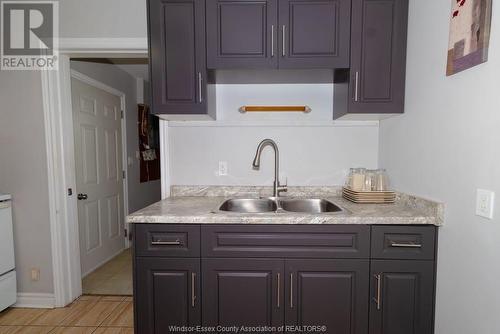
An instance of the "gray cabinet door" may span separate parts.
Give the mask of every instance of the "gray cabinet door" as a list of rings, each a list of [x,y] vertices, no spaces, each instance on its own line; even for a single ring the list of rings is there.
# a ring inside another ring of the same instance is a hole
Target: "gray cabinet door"
[[[150,71],[152,87],[152,113],[159,114],[167,114],[194,115],[207,113],[206,98],[206,84],[207,80],[205,42],[205,0],[148,0],[150,62]]]
[[[273,259],[202,259],[203,283],[203,326],[279,326],[283,324],[283,271],[284,261]]]
[[[407,31],[408,7],[408,0],[353,0],[352,9],[351,57],[349,113],[375,113],[379,114],[390,113],[403,113],[404,109]]]
[[[279,68],[349,68],[351,0],[279,0]]]
[[[432,334],[434,325],[433,319],[434,309],[434,261],[382,260],[372,260],[371,265],[372,283],[371,283],[370,334]]]
[[[149,333],[154,334],[175,333],[180,331],[171,330],[170,326],[195,326],[201,324],[200,285],[200,259],[187,259],[141,258],[135,260],[134,302],[136,333]]]
[[[277,68],[277,0],[207,0],[206,18],[207,22],[207,63],[209,68],[217,69],[226,68]]]
[[[323,259],[321,260],[285,260],[286,273],[285,310],[285,321],[287,325],[298,326],[326,326],[326,333],[345,334],[366,334],[368,329],[368,288],[369,260],[329,260]]]

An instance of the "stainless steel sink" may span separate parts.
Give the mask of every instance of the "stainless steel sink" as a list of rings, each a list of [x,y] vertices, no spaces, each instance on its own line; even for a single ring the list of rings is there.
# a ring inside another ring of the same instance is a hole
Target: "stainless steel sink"
[[[294,199],[282,199],[279,201],[279,205],[284,211],[300,213],[332,213],[345,211],[335,204],[327,200],[323,199],[300,199],[296,198]]]
[[[346,212],[344,209],[329,201],[324,199],[292,198],[262,198],[260,199],[230,199],[226,200],[215,209],[213,213],[222,212],[245,213],[284,213],[288,212],[295,213],[308,213],[312,214],[327,213],[339,213]]]
[[[218,210],[221,211],[243,213],[261,213],[277,211],[278,207],[277,203],[273,200],[269,199],[229,199],[221,204]]]

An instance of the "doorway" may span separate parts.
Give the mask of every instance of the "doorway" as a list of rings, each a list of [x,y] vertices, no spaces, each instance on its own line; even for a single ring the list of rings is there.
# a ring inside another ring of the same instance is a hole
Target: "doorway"
[[[132,295],[131,260],[127,247],[125,219],[128,210],[125,200],[128,196],[125,176],[126,146],[123,115],[125,107],[125,95],[113,88],[73,70],[71,76],[71,90],[75,155],[75,167],[80,258],[83,294]]]
[[[82,294],[87,295],[132,295],[132,261],[129,246],[129,228],[124,219],[130,213],[160,200],[161,187],[160,180],[142,179],[143,164],[149,167],[154,162],[146,157],[153,156],[159,162],[159,146],[148,140],[147,153],[142,145],[140,120],[144,118],[144,108],[148,109],[149,101],[148,63],[146,58],[121,59],[105,58],[78,58],[70,60],[72,115],[74,145],[75,195],[75,215],[77,219]]]
[[[77,72],[72,71],[71,86],[75,156],[75,166],[80,257],[81,270],[83,279],[82,284],[83,294],[98,294],[131,295],[132,286],[131,277],[131,261],[127,247],[124,218],[127,213],[124,197],[126,189],[123,151],[126,147],[123,142],[122,123],[125,95]]]

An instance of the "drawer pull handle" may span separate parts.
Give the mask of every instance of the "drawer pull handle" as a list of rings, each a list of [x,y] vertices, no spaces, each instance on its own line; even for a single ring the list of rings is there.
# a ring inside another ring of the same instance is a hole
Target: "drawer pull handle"
[[[293,308],[293,273],[290,273],[290,308],[294,309]]]
[[[152,241],[151,244],[155,246],[167,246],[178,245],[182,245],[182,242],[178,239],[174,241]]]
[[[373,276],[376,280],[377,281],[376,286],[376,297],[373,298],[373,300],[376,304],[377,306],[377,310],[380,310],[381,308],[381,274],[377,274]]]
[[[195,285],[196,275],[195,273],[191,273],[191,305],[194,309],[196,301],[196,296]]]
[[[413,242],[398,242],[390,241],[390,245],[391,247],[408,248],[422,248],[422,244],[418,244]]]

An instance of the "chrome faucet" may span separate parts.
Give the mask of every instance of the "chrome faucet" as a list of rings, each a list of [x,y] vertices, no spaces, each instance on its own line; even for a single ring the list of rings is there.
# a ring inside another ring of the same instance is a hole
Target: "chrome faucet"
[[[269,146],[273,147],[275,155],[275,175],[273,187],[273,197],[279,197],[280,192],[287,192],[287,185],[280,185],[279,178],[279,151],[276,142],[270,139],[265,139],[258,145],[255,157],[252,164],[254,169],[260,169],[260,162],[261,154],[265,146]]]

